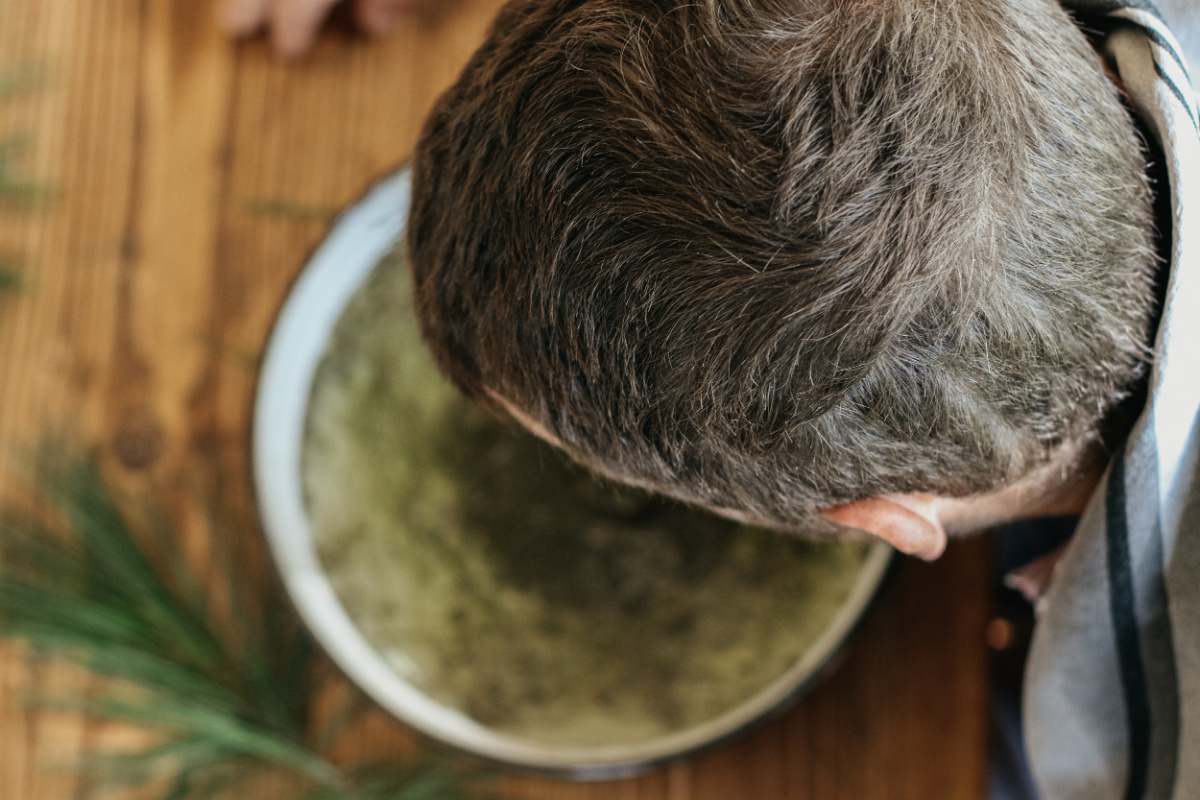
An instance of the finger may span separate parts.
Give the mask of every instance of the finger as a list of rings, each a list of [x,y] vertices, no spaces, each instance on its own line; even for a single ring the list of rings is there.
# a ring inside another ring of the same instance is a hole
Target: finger
[[[363,30],[373,34],[383,34],[388,33],[395,29],[405,11],[416,5],[419,0],[357,0],[355,7],[355,15],[357,23]]]
[[[243,36],[252,33],[261,27],[266,21],[268,0],[226,0],[222,7],[221,23],[228,32],[236,36]]]
[[[298,56],[310,47],[322,22],[329,10],[336,0],[271,0],[271,39],[276,50],[285,56]]]
[[[1006,586],[1019,592],[1031,603],[1036,603],[1047,591],[1054,578],[1058,563],[1064,555],[1068,545],[1063,545],[1053,551],[1008,574],[1003,580]]]

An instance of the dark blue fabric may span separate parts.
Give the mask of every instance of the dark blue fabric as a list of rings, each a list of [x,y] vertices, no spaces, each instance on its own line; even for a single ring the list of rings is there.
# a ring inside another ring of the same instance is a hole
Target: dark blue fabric
[[[1015,689],[1007,685],[993,687],[991,702],[992,717],[991,734],[991,755],[988,786],[988,800],[1039,800],[1039,795],[1032,777],[1026,756],[1021,709],[1021,697],[1019,684]]]
[[[1021,633],[1021,639],[1010,652],[998,653],[993,657],[991,700],[992,718],[988,800],[1039,800],[1026,755],[1021,709],[1025,658],[1027,654],[1028,638],[1033,626],[1033,609],[1020,594],[1004,585],[1004,579],[1009,573],[1058,548],[1069,540],[1078,523],[1078,517],[1070,516],[1024,521],[1003,526],[993,533],[993,582],[997,616],[1005,619]]]

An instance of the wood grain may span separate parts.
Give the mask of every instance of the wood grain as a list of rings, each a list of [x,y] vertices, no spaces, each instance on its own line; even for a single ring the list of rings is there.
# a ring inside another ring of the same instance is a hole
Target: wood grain
[[[216,27],[216,6],[200,0],[0,0],[0,71],[39,65],[46,78],[38,89],[0,100],[0,135],[28,131],[32,145],[18,166],[25,175],[54,185],[51,201],[34,209],[0,206],[0,257],[19,259],[31,282],[27,292],[0,299],[0,442],[7,453],[28,446],[46,431],[64,431],[96,449],[113,479],[131,493],[152,492],[166,504],[187,538],[188,553],[202,566],[209,557],[208,522],[213,505],[250,517],[245,443],[257,360],[276,311],[309,250],[321,239],[328,215],[355,198],[378,176],[407,158],[429,106],[481,40],[499,1],[469,0],[428,8],[386,41],[366,40],[337,25],[302,62],[283,63],[260,40],[231,44]],[[981,541],[957,544],[936,565],[906,563],[841,669],[797,708],[732,746],[636,779],[593,785],[515,776],[504,784],[516,796],[539,800],[933,800],[983,797],[987,719],[986,656],[981,633],[988,614],[986,550]],[[66,766],[86,747],[128,740],[134,733],[29,710],[22,699],[38,689],[87,689],[86,676],[35,660],[18,645],[0,646],[0,800],[60,800],[88,793]],[[415,739],[379,713],[345,733],[336,750],[341,759],[411,752]],[[247,530],[242,555],[269,575],[256,532]],[[0,494],[13,491],[17,479],[0,471]]]

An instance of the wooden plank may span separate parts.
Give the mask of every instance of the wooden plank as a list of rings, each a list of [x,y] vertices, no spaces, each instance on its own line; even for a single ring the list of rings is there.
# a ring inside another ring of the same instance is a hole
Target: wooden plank
[[[29,717],[24,707],[23,698],[28,695],[30,684],[27,673],[27,655],[22,647],[10,644],[0,647],[0,742],[4,743],[0,750],[0,798],[11,800],[28,797],[25,788],[30,781],[32,755],[29,739]]]
[[[20,165],[23,176],[50,184],[54,190],[47,203],[30,209],[0,207],[1,246],[6,256],[19,260],[29,279],[28,290],[0,305],[0,436],[7,459],[33,444],[38,432],[60,429],[99,431],[100,390],[97,382],[107,369],[114,292],[119,260],[124,207],[134,158],[133,124],[136,93],[125,84],[136,71],[141,12],[137,1],[47,3],[7,2],[0,8],[0,27],[3,31],[0,71],[28,65],[45,76],[39,87],[0,103],[0,134],[27,133],[32,147]],[[0,656],[0,797],[33,800],[72,796],[78,781],[65,767],[75,762],[88,732],[77,717],[37,713],[25,707],[26,699],[41,691],[86,691],[87,681],[71,670],[43,666],[19,648],[3,647]]]

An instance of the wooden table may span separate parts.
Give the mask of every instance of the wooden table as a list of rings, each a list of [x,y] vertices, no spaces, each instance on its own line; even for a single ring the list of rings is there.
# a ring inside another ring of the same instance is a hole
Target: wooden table
[[[0,98],[0,134],[29,133],[29,150],[19,163],[24,175],[53,185],[49,201],[35,208],[0,207],[0,255],[19,260],[30,281],[24,294],[0,298],[0,440],[5,448],[31,444],[46,430],[66,431],[96,450],[113,481],[136,493],[152,492],[169,508],[198,564],[206,563],[206,504],[248,510],[247,431],[257,355],[290,282],[336,210],[409,154],[425,112],[483,36],[498,0],[467,0],[426,11],[388,41],[367,41],[336,25],[303,62],[284,64],[260,41],[232,44],[217,30],[215,8],[203,0],[0,0],[0,74],[42,75],[39,86]],[[638,779],[589,786],[518,777],[508,784],[517,797],[610,800],[883,800],[966,800],[983,796],[987,726],[987,658],[982,635],[989,609],[986,548],[980,541],[956,545],[934,566],[907,562],[841,671],[797,708],[734,746]],[[64,800],[84,793],[65,765],[81,748],[117,734],[72,718],[28,711],[21,698],[33,689],[86,688],[86,678],[7,646],[0,648],[0,800]],[[378,714],[346,735],[337,748],[344,758],[411,747],[411,736]]]

